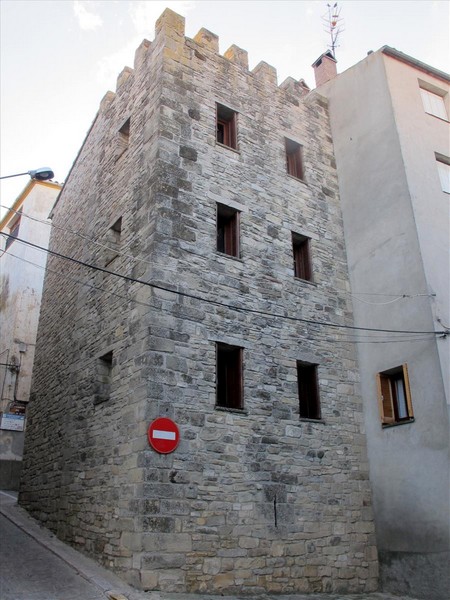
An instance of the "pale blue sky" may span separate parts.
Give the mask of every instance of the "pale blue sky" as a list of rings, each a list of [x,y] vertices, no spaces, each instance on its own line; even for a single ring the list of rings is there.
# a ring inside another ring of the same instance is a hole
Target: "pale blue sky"
[[[86,1],[63,0],[41,1],[1,0],[1,134],[0,175],[8,175],[43,166],[53,167],[56,180],[64,180],[98,108],[99,102],[107,90],[114,90],[117,76],[125,65],[133,66],[134,51],[143,38],[154,39],[154,22],[167,6],[186,17],[186,35],[193,38],[202,26],[219,35],[221,54],[233,43],[247,50],[251,69],[262,59],[277,68],[279,84],[287,77],[302,78],[313,88],[314,82],[311,64],[326,48],[329,41],[321,18],[327,11],[327,1],[292,0],[288,1],[218,1],[132,1],[118,0]],[[339,4],[344,28],[337,53],[338,71],[343,71],[365,57],[368,50],[376,50],[386,44],[444,71],[450,71],[450,5],[447,0],[407,1],[342,0]],[[28,181],[24,177],[1,182],[1,204],[10,206]]]

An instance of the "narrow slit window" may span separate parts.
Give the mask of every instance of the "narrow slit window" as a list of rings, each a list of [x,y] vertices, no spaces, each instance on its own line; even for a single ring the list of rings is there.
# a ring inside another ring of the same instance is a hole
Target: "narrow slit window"
[[[403,365],[377,374],[378,397],[381,419],[383,425],[392,425],[413,420],[414,416],[413,412],[407,365]]]
[[[304,180],[304,175],[303,152],[302,146],[298,143],[289,139],[285,138],[285,143],[286,163],[287,173],[292,176],[300,180]]]
[[[315,420],[321,420],[321,412],[319,394],[317,371],[317,365],[297,361],[297,372],[299,403],[300,417]]]
[[[293,233],[292,236],[293,260],[294,264],[294,277],[308,281],[312,281],[312,272],[310,250],[310,240],[308,237]]]
[[[21,216],[19,213],[12,222],[9,228],[9,237],[6,238],[5,246],[5,250],[12,244],[19,235],[20,226],[21,220]]]
[[[105,258],[104,262],[105,266],[106,266],[119,256],[120,252],[121,237],[122,231],[122,217],[119,217],[112,225],[107,232],[107,242],[105,250]]]
[[[217,343],[216,350],[216,406],[225,408],[238,409],[243,409],[243,349],[239,347],[227,345],[228,344]]]
[[[239,257],[240,253],[240,245],[239,240],[240,236],[239,232],[240,226],[240,215],[239,211],[230,207],[221,204],[217,204],[216,235],[217,233],[217,251],[221,252],[234,257]]]
[[[117,159],[128,149],[130,136],[130,130],[131,120],[129,117],[123,124],[120,128],[119,131],[118,152]]]
[[[113,361],[113,352],[111,351],[97,359],[97,373],[96,392],[94,400],[94,404],[99,404],[108,401],[110,398],[112,381]]]
[[[237,128],[236,124],[237,118],[237,113],[231,109],[217,103],[216,114],[216,138],[217,142],[230,148],[237,149]]]

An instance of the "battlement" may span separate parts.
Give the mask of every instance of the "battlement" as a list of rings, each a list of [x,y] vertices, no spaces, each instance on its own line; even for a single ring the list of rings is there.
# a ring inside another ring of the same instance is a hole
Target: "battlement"
[[[165,9],[155,24],[155,40],[151,42],[145,38],[135,52],[134,69],[126,66],[119,75],[117,81],[116,92],[134,72],[142,67],[145,63],[147,53],[153,48],[162,46],[172,51],[171,57],[177,54],[181,54],[181,47],[187,46],[195,57],[205,60],[218,56],[239,68],[244,70],[266,85],[277,87],[281,90],[286,91],[298,98],[310,93],[310,89],[303,79],[297,81],[293,78],[289,77],[278,85],[277,69],[264,61],[257,64],[253,69],[249,71],[248,51],[233,44],[221,55],[219,51],[219,37],[204,27],[191,39],[185,36],[185,18],[170,9]]]

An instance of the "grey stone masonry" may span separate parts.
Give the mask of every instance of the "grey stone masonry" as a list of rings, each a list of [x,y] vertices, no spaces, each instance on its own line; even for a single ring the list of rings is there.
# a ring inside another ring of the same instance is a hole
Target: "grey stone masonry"
[[[216,36],[203,28],[193,40],[184,36],[184,19],[167,9],[157,22],[154,42],[144,41],[136,52],[134,70],[125,69],[118,78],[117,91],[106,95],[54,209],[51,249],[80,262],[49,256],[37,346],[35,372],[19,503],[63,539],[95,558],[140,589],[173,592],[237,593],[370,592],[377,588],[378,568],[357,366],[350,332],[326,324],[353,325],[336,171],[326,101],[291,78],[278,87],[275,69],[263,62],[249,72],[246,52],[234,45],[221,57]],[[216,407],[216,354],[218,342],[243,349],[243,408]],[[317,365],[320,418],[300,418],[297,364]],[[148,445],[147,428],[159,416],[171,417],[180,427],[180,445],[172,454],[158,454]],[[233,257],[217,250],[217,204],[239,213],[240,253]],[[235,111],[237,149],[216,142],[216,104]],[[313,276],[308,281],[294,276],[293,233],[309,240]],[[303,179],[287,174],[285,138],[302,146]]]

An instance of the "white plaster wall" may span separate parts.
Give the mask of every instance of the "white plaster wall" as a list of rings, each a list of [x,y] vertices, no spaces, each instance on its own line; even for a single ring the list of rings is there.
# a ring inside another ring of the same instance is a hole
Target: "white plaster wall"
[[[438,319],[444,324],[450,325],[450,280],[449,246],[450,234],[450,196],[441,189],[435,157],[435,152],[450,158],[450,127],[449,122],[428,114],[424,110],[420,94],[419,80],[430,84],[447,93],[447,112],[448,104],[449,85],[445,82],[388,56],[383,55],[388,82],[410,194],[416,228],[418,236],[428,292],[436,294],[432,306],[436,331],[443,328]],[[447,400],[450,404],[449,388],[450,384],[450,337],[440,340],[437,344]]]
[[[431,285],[445,308],[445,280],[439,280],[445,267],[442,251],[446,238],[448,247],[448,224],[441,206],[428,215],[430,204],[442,202],[437,174],[431,172],[434,151],[431,126],[426,147],[422,148],[425,124],[415,130],[416,120],[411,112],[397,124],[396,119],[404,104],[411,104],[410,111],[419,109],[420,93],[409,84],[403,88],[402,73],[409,77],[409,68],[400,63],[394,67],[389,65],[387,78],[384,55],[379,50],[319,89],[328,98],[342,203],[352,293],[427,294]],[[449,428],[440,358],[441,342],[432,335],[419,342],[413,334],[407,342],[396,342],[393,335],[384,334],[379,338],[389,343],[358,343],[359,357],[379,550],[399,552],[448,552],[449,536]],[[392,303],[389,296],[358,296],[353,302],[356,325],[367,327],[414,331],[434,331],[435,324],[430,298],[422,296],[401,299]],[[382,430],[377,401],[376,372],[408,363],[415,422]],[[396,98],[393,106],[390,87],[393,78],[396,82],[392,93]],[[410,163],[415,148],[420,154]],[[409,123],[403,132],[403,119]],[[433,265],[437,252],[439,265]],[[422,154],[429,157],[424,163]]]

